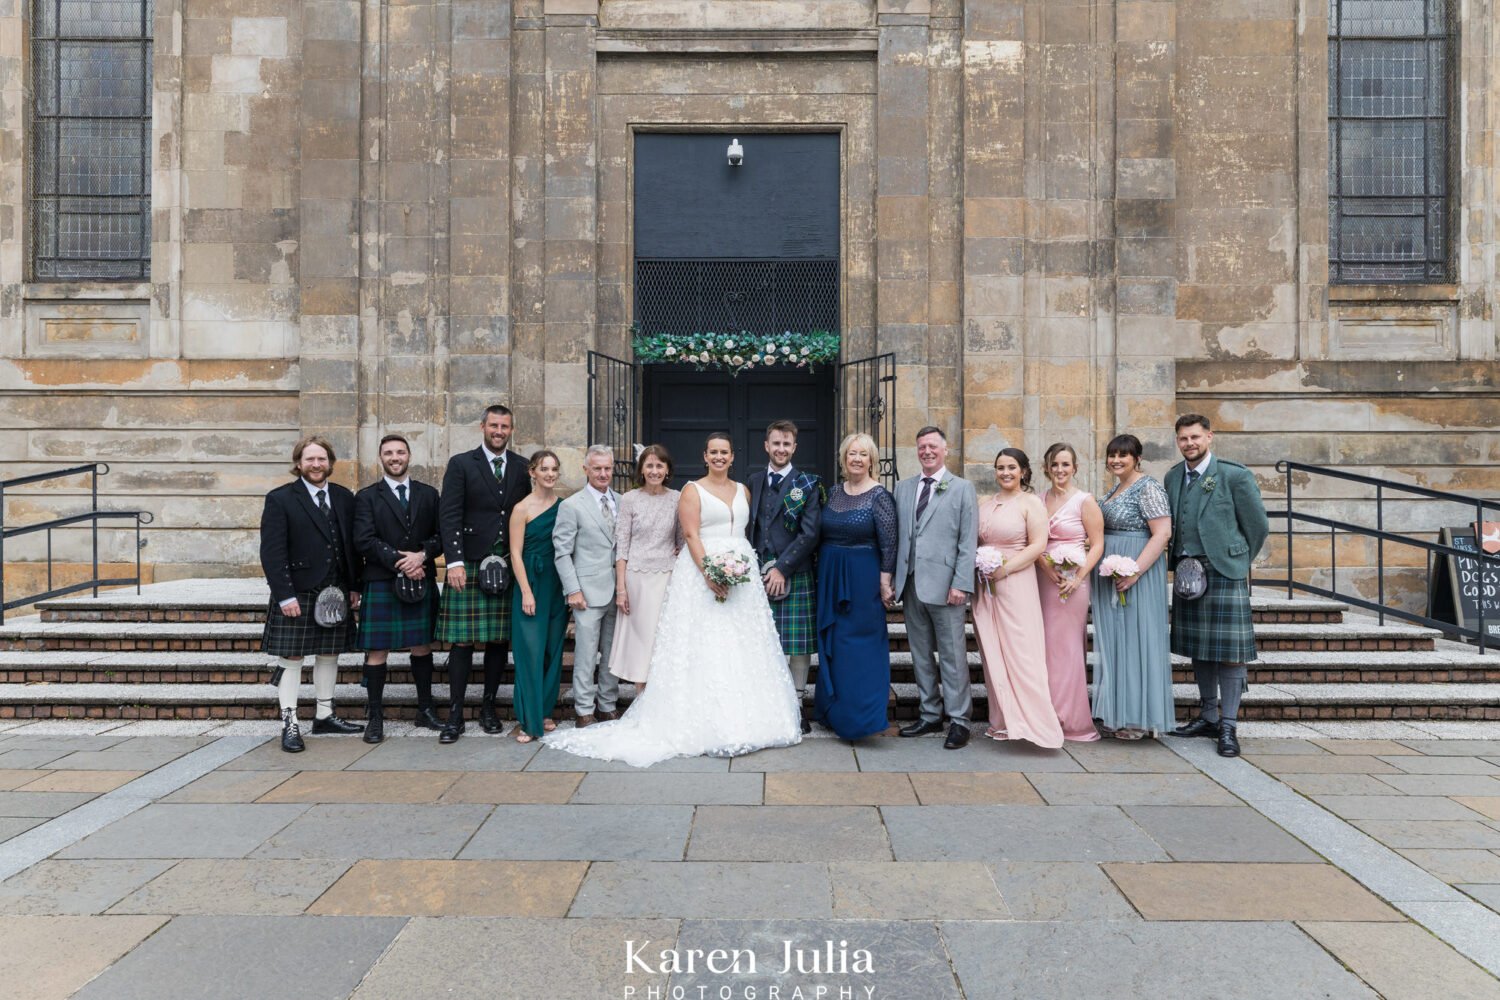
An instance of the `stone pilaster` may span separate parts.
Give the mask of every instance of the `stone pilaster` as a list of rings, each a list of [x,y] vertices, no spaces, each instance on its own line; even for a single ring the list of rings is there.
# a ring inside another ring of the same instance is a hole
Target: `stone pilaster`
[[[926,408],[925,421],[946,428],[951,435],[961,435],[964,382],[962,372],[963,350],[963,118],[954,112],[963,102],[963,0],[931,0],[928,33],[928,189],[929,223],[927,237],[928,274]],[[906,419],[899,420],[899,473],[916,469],[913,435],[922,426]]]
[[[512,41],[511,194],[511,229],[514,245],[511,257],[510,308],[511,328],[510,395],[515,417],[517,443],[526,446],[545,441],[544,392],[545,211],[546,37],[543,0],[516,0]]]

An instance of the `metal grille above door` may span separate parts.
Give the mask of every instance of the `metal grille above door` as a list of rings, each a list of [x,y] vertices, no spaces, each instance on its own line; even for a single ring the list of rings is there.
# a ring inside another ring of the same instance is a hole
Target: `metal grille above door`
[[[839,330],[839,263],[837,259],[636,259],[634,304],[636,328],[647,333],[751,332],[761,334]]]
[[[587,358],[588,384],[587,407],[588,445],[605,444],[612,448],[614,455],[613,488],[622,492],[631,487],[635,463],[635,446],[638,438],[640,385],[639,380],[640,366],[600,353],[590,351]]]
[[[877,477],[886,488],[893,491],[899,477],[896,460],[895,394],[896,371],[893,352],[840,364],[838,382],[839,400],[837,418],[839,422],[838,439],[840,443],[850,433],[866,433],[874,440],[881,456]]]

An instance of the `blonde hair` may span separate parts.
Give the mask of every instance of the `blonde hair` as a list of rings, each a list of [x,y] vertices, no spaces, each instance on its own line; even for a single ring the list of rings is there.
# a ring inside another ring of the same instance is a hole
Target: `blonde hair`
[[[857,446],[861,447],[868,453],[870,460],[870,466],[868,473],[872,478],[878,475],[880,458],[878,446],[872,437],[868,434],[856,432],[848,435],[841,443],[838,450],[838,463],[840,471],[847,477],[846,457],[852,448]]]

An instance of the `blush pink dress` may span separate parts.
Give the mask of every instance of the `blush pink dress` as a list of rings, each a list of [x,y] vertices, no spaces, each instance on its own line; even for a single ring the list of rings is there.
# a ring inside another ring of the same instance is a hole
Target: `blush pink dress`
[[[977,580],[972,613],[988,691],[990,734],[994,739],[1025,740],[1045,748],[1060,748],[1065,739],[1049,694],[1044,629],[1036,573],[1029,568],[989,583]],[[1010,557],[1022,551],[1027,545],[1027,530],[1023,510],[1026,503],[1041,505],[1035,496],[1028,494],[1001,503],[992,498],[981,506],[979,517],[979,546],[994,546]]]
[[[1089,578],[1085,575],[1066,603],[1059,598],[1058,589],[1042,572],[1039,565],[1036,576],[1041,593],[1041,608],[1045,629],[1046,657],[1051,700],[1067,740],[1082,742],[1097,741],[1100,737],[1093,724],[1085,673],[1086,625],[1090,599]],[[1077,489],[1049,519],[1048,551],[1062,544],[1086,545],[1087,537],[1080,510],[1088,494]]]

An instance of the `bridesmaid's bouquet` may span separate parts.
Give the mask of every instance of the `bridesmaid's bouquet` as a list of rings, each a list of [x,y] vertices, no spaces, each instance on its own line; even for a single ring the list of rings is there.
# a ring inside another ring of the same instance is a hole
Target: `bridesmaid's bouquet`
[[[705,555],[701,563],[706,577],[713,582],[729,588],[750,581],[751,565],[749,558],[731,551]],[[728,598],[715,595],[717,601],[722,603]]]
[[[1043,554],[1043,558],[1057,571],[1064,581],[1071,581],[1086,559],[1086,553],[1083,547],[1075,543],[1061,543]],[[1068,599],[1067,595],[1060,594],[1059,600],[1065,603]]]
[[[1001,550],[992,546],[981,546],[976,551],[975,559],[977,575],[984,581],[989,592],[994,594],[994,585],[993,574],[1005,565],[1005,557]]]
[[[1101,577],[1124,578],[1136,576],[1140,571],[1139,567],[1135,560],[1127,556],[1117,554],[1104,557],[1098,567],[1098,573]],[[1125,592],[1117,591],[1120,607],[1127,606],[1127,597]]]

